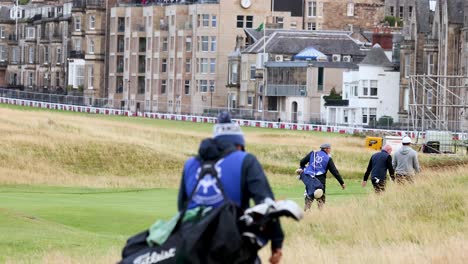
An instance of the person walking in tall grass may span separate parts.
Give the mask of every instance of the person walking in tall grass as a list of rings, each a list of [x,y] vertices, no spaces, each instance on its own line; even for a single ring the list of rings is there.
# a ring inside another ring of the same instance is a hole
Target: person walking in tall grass
[[[416,151],[411,148],[411,139],[406,135],[402,140],[402,147],[395,153],[392,164],[395,171],[396,182],[402,184],[408,182],[413,184],[415,174],[420,172],[420,167]]]
[[[387,174],[388,169],[391,179],[393,180],[395,179],[393,166],[392,165],[392,155],[391,157],[392,147],[388,144],[383,146],[381,151],[372,155],[369,161],[368,166],[363,179],[362,183],[362,187],[366,186],[370,174],[371,180],[373,186],[376,193],[380,193],[386,190],[385,189]]]
[[[312,151],[305,156],[300,162],[300,168],[295,172],[300,174],[300,178],[306,186],[305,206],[304,210],[306,211],[309,210],[311,206],[314,199],[314,197],[306,193],[309,188],[315,188],[309,185],[314,182],[309,180],[310,177],[314,177],[318,179],[323,186],[323,194],[320,198],[316,198],[317,200],[318,208],[322,209],[324,205],[326,200],[325,195],[326,181],[326,177],[328,170],[334,176],[341,186],[343,190],[346,188],[344,181],[335,165],[333,160],[330,155],[331,151],[331,146],[328,142],[320,146],[320,151]]]
[[[249,153],[245,152],[245,142],[243,133],[238,124],[231,121],[230,115],[226,112],[222,112],[218,117],[218,122],[214,127],[214,134],[213,138],[203,140],[200,145],[199,156],[188,159],[184,167],[183,175],[179,191],[178,202],[179,211],[183,208],[186,203],[189,203],[188,209],[193,208],[201,205],[205,206],[218,207],[224,202],[224,198],[216,181],[211,178],[203,178],[200,182],[201,187],[194,192],[193,199],[189,201],[189,195],[196,185],[198,175],[201,169],[201,161],[206,160],[219,160],[216,164],[216,169],[219,176],[219,180],[228,198],[234,202],[244,210],[249,208],[250,200],[252,200],[257,204],[261,203],[268,199],[274,200],[274,196],[263,169],[261,165],[255,156]],[[275,220],[268,224],[266,228],[269,234],[268,238],[271,242],[271,248],[272,252],[269,261],[273,264],[279,263],[282,256],[282,244],[284,239],[284,235],[279,220]]]

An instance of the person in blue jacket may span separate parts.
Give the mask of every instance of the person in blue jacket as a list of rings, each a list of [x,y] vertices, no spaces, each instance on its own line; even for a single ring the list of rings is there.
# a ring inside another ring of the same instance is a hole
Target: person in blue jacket
[[[383,146],[381,151],[376,153],[372,155],[370,160],[362,182],[362,187],[366,186],[370,174],[371,178],[371,181],[373,185],[375,192],[378,193],[385,191],[385,187],[387,178],[387,171],[388,169],[391,179],[394,180],[395,178],[395,172],[392,165],[392,158],[391,154],[392,150],[392,146],[387,144]]]
[[[222,204],[224,200],[223,196],[216,183],[216,179],[207,176],[202,179],[198,187],[192,200],[188,202],[188,196],[195,187],[197,180],[197,176],[200,170],[200,160],[215,160],[220,158],[216,163],[215,167],[219,178],[226,194],[232,201],[236,203],[244,210],[249,208],[249,203],[251,199],[258,204],[269,198],[274,200],[274,196],[261,165],[255,156],[249,153],[245,152],[245,142],[243,134],[238,124],[232,122],[228,112],[222,112],[218,117],[218,122],[214,127],[214,135],[213,139],[206,139],[202,141],[199,150],[199,156],[190,158],[186,162],[184,166],[178,198],[178,210],[182,210],[185,204],[189,203],[188,209],[201,205],[217,207]],[[279,263],[282,255],[281,251],[284,235],[279,220],[274,220],[267,228],[269,229],[272,253],[270,259],[270,263]]]
[[[300,168],[296,172],[301,175],[301,179],[306,186],[306,192],[310,181],[307,181],[308,177],[315,177],[322,183],[323,187],[323,195],[319,198],[317,198],[318,208],[320,209],[324,207],[325,201],[326,175],[329,170],[337,180],[341,186],[343,190],[347,187],[346,186],[339,172],[330,156],[331,150],[331,146],[328,142],[320,146],[320,151],[313,151],[307,154],[300,162]],[[314,197],[312,197],[306,193],[305,202],[305,211],[309,210],[314,199]]]

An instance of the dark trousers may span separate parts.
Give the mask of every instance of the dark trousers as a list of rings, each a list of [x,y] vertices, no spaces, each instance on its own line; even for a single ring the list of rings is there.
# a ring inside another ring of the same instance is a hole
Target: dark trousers
[[[413,177],[414,176],[401,174],[396,173],[395,176],[395,181],[399,184],[413,183],[414,182]]]
[[[375,193],[379,194],[380,193],[384,192],[385,190],[385,181],[381,181],[377,183],[373,181],[372,182],[374,189]]]

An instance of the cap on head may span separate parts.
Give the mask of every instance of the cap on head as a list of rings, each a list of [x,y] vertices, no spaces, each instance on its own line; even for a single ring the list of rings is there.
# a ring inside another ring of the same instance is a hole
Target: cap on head
[[[245,146],[245,142],[243,134],[240,127],[237,123],[233,123],[230,116],[228,112],[222,111],[218,116],[217,123],[214,127],[213,136],[216,139],[224,142],[228,142],[234,144],[234,145]]]
[[[329,143],[325,143],[321,145],[320,148],[321,149],[327,149],[331,148],[331,145]]]
[[[403,144],[411,144],[412,143],[411,139],[407,136],[405,136],[404,138],[403,136],[402,143]]]

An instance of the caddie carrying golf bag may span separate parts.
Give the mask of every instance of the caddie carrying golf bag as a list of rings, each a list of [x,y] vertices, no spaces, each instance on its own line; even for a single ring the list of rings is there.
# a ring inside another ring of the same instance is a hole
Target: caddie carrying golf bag
[[[298,205],[291,201],[283,201],[275,202],[270,199],[243,212],[238,206],[227,197],[214,167],[215,161],[204,161],[196,186],[189,196],[189,202],[193,197],[197,186],[202,178],[208,175],[215,176],[219,188],[224,196],[225,202],[220,206],[211,210],[207,213],[199,215],[190,221],[182,221],[187,211],[188,203],[179,215],[178,221],[166,241],[160,244],[150,246],[147,242],[148,230],[129,238],[122,252],[121,264],[143,264],[160,263],[164,264],[177,263],[198,263],[202,264],[219,263],[255,263],[258,250],[267,244],[266,236],[263,226],[269,222],[282,216],[288,216],[300,221],[303,215]]]

